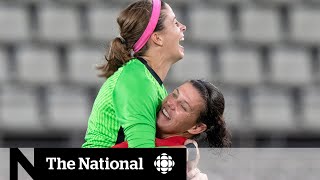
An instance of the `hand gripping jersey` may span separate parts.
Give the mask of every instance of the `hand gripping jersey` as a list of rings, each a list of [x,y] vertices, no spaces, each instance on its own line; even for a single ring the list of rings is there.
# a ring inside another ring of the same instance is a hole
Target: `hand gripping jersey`
[[[133,59],[120,68],[111,76],[107,80],[102,86],[96,98],[89,118],[87,130],[85,138],[85,143],[81,146],[85,148],[102,147],[111,147],[116,144],[120,128],[122,127],[124,131],[125,139],[128,143],[129,147],[141,147],[150,148],[155,147],[156,119],[157,112],[161,106],[163,99],[168,95],[159,76],[150,68],[145,60],[141,58],[137,59]]]

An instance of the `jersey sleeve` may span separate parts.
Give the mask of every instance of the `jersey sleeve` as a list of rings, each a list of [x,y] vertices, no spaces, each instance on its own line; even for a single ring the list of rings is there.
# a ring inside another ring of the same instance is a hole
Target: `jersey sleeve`
[[[113,96],[113,100],[115,105],[115,110],[116,116],[124,130],[125,138],[128,142],[129,148],[151,148],[155,147],[156,121],[156,111],[158,106],[156,88],[152,82],[148,79],[144,73],[144,69],[136,69],[136,71],[143,71],[132,73],[133,72],[124,71],[119,78],[117,83],[115,89]]]

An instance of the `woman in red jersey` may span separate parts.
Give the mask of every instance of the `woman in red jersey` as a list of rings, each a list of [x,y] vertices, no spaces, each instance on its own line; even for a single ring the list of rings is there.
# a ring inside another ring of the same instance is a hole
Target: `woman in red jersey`
[[[219,89],[210,83],[202,80],[190,80],[178,87],[164,99],[162,106],[157,116],[157,131],[156,146],[174,146],[183,145],[187,139],[193,139],[202,145],[209,147],[229,147],[231,143],[230,138],[230,134],[226,127],[223,115],[224,111],[224,98]],[[123,142],[112,147],[117,148],[127,148],[127,143]]]
[[[217,87],[208,82],[200,80],[190,80],[177,88],[170,94],[165,99],[162,104],[162,106],[157,116],[157,131],[156,146],[176,146],[189,144],[191,141],[187,139],[193,139],[197,142],[212,147],[230,147],[231,143],[231,136],[228,130],[227,130],[223,115],[224,111],[224,97]],[[197,167],[198,162],[200,157],[198,148],[195,148],[197,152],[197,156],[195,160],[188,161],[187,166],[187,175],[188,179],[197,180],[195,179],[204,180],[208,177],[200,171]],[[128,146],[127,141],[113,146],[115,148],[127,148]],[[198,143],[194,143],[196,147]]]

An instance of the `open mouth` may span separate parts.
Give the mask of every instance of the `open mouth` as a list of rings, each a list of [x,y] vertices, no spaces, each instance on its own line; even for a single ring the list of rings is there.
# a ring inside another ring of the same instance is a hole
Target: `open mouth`
[[[184,35],[179,41],[179,45],[181,48],[185,48],[180,44],[183,43],[184,39]]]
[[[170,120],[171,119],[169,115],[169,114],[165,108],[163,108],[162,113]]]

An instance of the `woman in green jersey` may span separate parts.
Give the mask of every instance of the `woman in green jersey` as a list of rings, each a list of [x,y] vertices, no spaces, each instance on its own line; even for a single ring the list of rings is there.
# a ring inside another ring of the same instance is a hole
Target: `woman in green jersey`
[[[163,85],[163,81],[172,65],[184,57],[184,48],[179,44],[184,38],[184,33],[186,26],[177,21],[174,13],[169,5],[159,0],[146,0],[133,3],[121,12],[117,20],[121,34],[113,40],[107,56],[106,57],[107,62],[99,67],[102,76],[108,78],[102,86],[96,98],[89,118],[85,141],[82,147],[110,147],[123,140],[118,138],[123,129],[125,139],[128,143],[129,147],[145,147],[150,148],[155,147],[156,119],[156,114],[160,107],[162,100],[166,97],[167,92]]]

